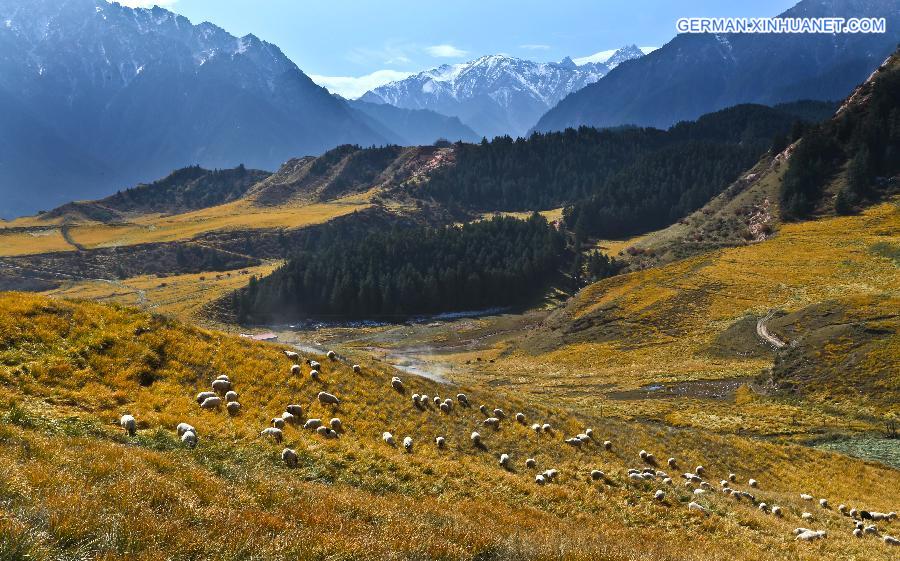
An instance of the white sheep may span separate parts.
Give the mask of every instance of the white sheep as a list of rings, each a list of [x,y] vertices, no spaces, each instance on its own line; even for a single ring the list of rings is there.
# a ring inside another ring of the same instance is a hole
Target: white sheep
[[[737,477],[735,473],[730,473],[728,476],[728,480],[731,482],[736,482]]]
[[[591,479],[595,481],[602,479],[604,477],[604,473],[602,471],[598,470],[595,469],[590,472]]]
[[[612,449],[612,442],[608,440],[605,440],[603,444],[604,449],[608,451]]]
[[[671,468],[673,469],[677,469],[677,462],[675,458],[674,457],[670,457],[667,461],[667,465]]]
[[[548,481],[555,480],[558,476],[559,472],[555,469],[549,469],[544,472],[545,477]]]
[[[493,411],[493,416],[498,418],[502,420],[506,418],[506,416],[503,410],[496,407]]]
[[[282,460],[287,466],[292,468],[297,466],[299,459],[297,453],[293,450],[289,448],[285,448],[282,452],[281,457]]]
[[[566,443],[574,447],[579,447],[582,445],[582,441],[580,439],[573,437],[574,438],[569,438],[565,440],[565,444]]]
[[[192,432],[196,433],[196,429],[191,425],[187,423],[179,423],[176,428],[177,433],[180,438],[186,432]]]
[[[285,425],[285,421],[284,419],[280,417],[276,417],[271,420],[271,423],[273,427],[280,429],[284,429]]]
[[[536,466],[536,460],[533,458],[527,458],[525,464],[527,468],[535,468]]]
[[[758,487],[758,483],[757,480],[753,479],[749,479],[748,481],[748,485],[751,487],[755,488]]]
[[[298,364],[293,364],[290,369],[291,374],[294,375],[300,375],[302,371],[301,366]]]
[[[688,505],[689,510],[697,512],[709,516],[709,511],[704,507],[698,503],[694,502],[690,502]]]
[[[121,428],[125,430],[128,435],[132,437],[136,434],[136,421],[134,417],[129,414],[124,414],[120,419],[120,424]]]
[[[540,424],[536,423],[531,425],[531,427],[534,432],[539,434],[541,432],[542,428]]]
[[[283,432],[281,429],[274,427],[269,427],[260,432],[261,436],[267,436],[273,438],[277,442],[281,442],[283,438]]]
[[[807,530],[797,535],[795,539],[802,541],[813,541],[825,538],[828,534],[823,530],[815,531],[811,530]]]
[[[776,505],[774,505],[771,510],[771,513],[775,516],[779,517],[782,516],[782,510],[780,506]]]
[[[524,425],[526,422],[526,416],[522,413],[520,412],[515,415],[515,420],[519,423]]]
[[[480,407],[479,405],[479,411],[484,415],[489,415],[487,407],[485,405],[481,405]]]
[[[819,503],[822,508],[827,509],[829,508],[829,505],[827,499],[823,498],[819,500]]]
[[[808,520],[812,519],[813,517],[812,513],[808,512],[803,512],[801,515],[801,519]]]
[[[442,402],[441,398],[437,395],[436,394],[433,398],[433,403],[436,405],[440,405]]]
[[[768,506],[765,502],[761,502],[758,506],[758,507],[760,511],[765,512],[768,510]]]
[[[413,440],[410,436],[406,436],[403,440],[403,446],[407,453],[412,452],[413,444]]]
[[[287,358],[288,358],[295,361],[300,359],[300,357],[298,353],[291,351],[286,350],[284,351],[283,351]]]
[[[898,539],[890,535],[884,535],[883,538],[883,542],[888,545],[896,546],[900,546],[900,539]]]
[[[856,518],[858,514],[858,510],[854,508],[852,508],[849,512],[849,516],[852,518]]]
[[[394,437],[390,432],[384,432],[382,436],[383,441],[390,446],[395,446],[396,444]]]
[[[707,492],[703,489],[697,488],[699,489],[695,489],[693,492],[694,495],[701,495],[706,493]]]
[[[878,530],[877,531],[877,526],[873,525],[868,525],[870,526],[865,526],[864,531],[865,533],[876,534],[877,534]]]
[[[294,425],[299,423],[299,419],[289,412],[286,411],[281,414],[281,417],[287,425]]]
[[[223,374],[219,375],[218,375],[216,379],[219,380],[230,381],[230,379],[227,375]]]
[[[581,433],[576,436],[576,438],[580,440],[581,442],[586,443],[590,441],[590,437],[586,434],[585,433]]]
[[[320,379],[320,374],[319,370],[313,368],[310,372],[310,377],[312,380],[319,381]]]
[[[285,409],[285,411],[293,415],[298,420],[303,417],[303,411],[302,406],[295,404],[289,404]]]
[[[398,377],[393,377],[390,383],[392,388],[397,391],[399,392],[403,392],[404,390],[404,386],[402,380]]]
[[[669,477],[665,477],[662,481],[663,483],[667,485],[671,485],[673,480]]]
[[[330,428],[336,432],[342,432],[343,428],[341,420],[338,418],[332,418],[330,421]]]
[[[665,498],[665,492],[661,490],[657,490],[654,495],[654,498],[658,501],[663,501]]]
[[[584,433],[589,439],[593,439],[593,435],[594,435],[593,431],[591,428],[587,428],[584,432]]]
[[[232,386],[230,381],[217,379],[212,382],[212,390],[219,394],[224,394],[231,389]]]
[[[321,426],[316,429],[317,434],[325,438],[338,438],[338,433],[333,430],[325,426]]]
[[[695,474],[702,477],[705,473],[705,469],[704,466],[700,465],[695,468]]]
[[[233,401],[226,404],[226,409],[229,414],[233,416],[238,414],[242,408],[241,404],[237,401]]]
[[[812,501],[814,497],[811,495],[803,493],[804,494],[800,494],[800,498],[805,501]]]
[[[312,360],[311,360],[307,362],[311,369],[316,370],[320,369],[321,366],[319,362]]]
[[[552,432],[552,426],[548,423],[544,423],[542,426],[542,431],[546,433],[548,433]]]
[[[203,409],[216,409],[221,406],[222,400],[218,397],[208,397],[199,405]]]
[[[500,455],[499,460],[499,464],[504,468],[508,467],[510,459],[509,455],[505,453],[504,453]]]
[[[361,373],[361,366],[357,364],[354,364],[352,367],[352,371],[357,374]]]
[[[309,430],[315,430],[322,425],[322,420],[318,418],[311,418],[306,421],[303,428]]]
[[[544,475],[542,474],[537,474],[535,478],[535,483],[542,486],[546,483],[546,479]]]
[[[324,405],[339,405],[340,401],[337,397],[329,393],[325,392],[319,392],[317,396],[319,402]]]
[[[439,436],[435,438],[435,442],[436,446],[440,449],[444,449],[446,441],[444,437],[443,436]]]
[[[422,394],[419,399],[420,403],[423,407],[428,407],[428,406],[431,402],[430,397],[426,394]]]
[[[471,441],[472,441],[476,446],[481,444],[481,436],[478,432],[474,431],[473,431],[470,436]]]
[[[238,393],[232,390],[229,390],[225,395],[225,399],[227,403],[238,401]]]
[[[496,417],[489,417],[483,421],[483,425],[492,427],[495,429],[499,429],[500,423],[500,419]]]
[[[197,446],[198,438],[196,432],[191,430],[184,432],[181,436],[181,442],[189,448],[193,449]]]
[[[212,397],[216,397],[215,392],[208,391],[204,391],[197,394],[196,398],[195,398],[198,404],[202,404],[205,399]]]
[[[336,354],[334,351],[330,350],[326,353],[326,357],[331,360],[335,360],[336,358]]]
[[[458,402],[465,407],[469,407],[469,401],[467,395],[463,393],[458,393],[456,397]]]

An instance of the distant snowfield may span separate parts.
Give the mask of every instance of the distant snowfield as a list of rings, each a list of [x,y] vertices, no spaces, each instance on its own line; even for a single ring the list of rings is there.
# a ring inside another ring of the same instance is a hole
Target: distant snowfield
[[[311,74],[309,76],[315,83],[347,99],[357,99],[368,91],[389,83],[405,79],[414,73],[387,69],[381,69],[366,75],[356,77],[350,76],[331,76]]]
[[[611,49],[598,52],[584,57],[580,57],[572,59],[578,66],[591,63],[605,63],[616,53],[617,49]],[[638,48],[646,55],[658,49],[658,47],[647,46],[643,46]]]

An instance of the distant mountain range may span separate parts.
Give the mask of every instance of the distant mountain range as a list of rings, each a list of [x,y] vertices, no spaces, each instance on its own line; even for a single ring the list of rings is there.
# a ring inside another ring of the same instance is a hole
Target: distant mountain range
[[[883,34],[682,34],[645,57],[620,65],[601,80],[569,95],[540,119],[534,130],[541,131],[560,130],[581,125],[608,127],[632,124],[665,128],[677,122],[741,103],[773,104],[800,99],[831,100],[842,99],[892,53],[900,40],[900,3],[896,0],[803,0],[780,17],[885,17],[887,32]]]
[[[274,169],[293,156],[318,154],[343,143],[367,145],[406,141],[411,123],[428,122],[427,135],[473,139],[474,135],[459,124],[443,117],[396,112],[375,118],[353,108],[315,84],[275,46],[250,35],[238,38],[209,23],[194,25],[186,18],[160,8],[133,9],[103,0],[0,0],[0,217],[18,216],[74,199],[102,197],[120,187],[165,176],[173,169],[197,163],[210,168],[232,167],[241,163],[253,168]]]
[[[429,109],[442,114],[456,117],[479,134],[489,138],[507,134],[514,136],[524,135],[544,113],[567,95],[599,80],[622,62],[642,57],[644,53],[638,47],[631,45],[617,50],[604,60],[595,59],[579,66],[569,57],[558,63],[542,63],[501,55],[484,56],[469,62],[451,65],[444,65],[374,89],[363,95],[359,100],[372,103],[385,104],[408,109]]]

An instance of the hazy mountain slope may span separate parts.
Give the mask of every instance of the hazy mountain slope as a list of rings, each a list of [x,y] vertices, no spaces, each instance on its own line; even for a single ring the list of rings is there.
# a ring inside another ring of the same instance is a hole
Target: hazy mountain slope
[[[480,134],[489,138],[500,135],[523,136],[542,114],[566,95],[598,80],[609,72],[610,68],[627,59],[639,57],[643,54],[637,47],[629,46],[617,51],[610,60],[610,66],[602,62],[588,63],[578,67],[569,57],[559,63],[538,63],[502,55],[484,56],[466,63],[441,66],[377,88],[360,97],[362,101],[388,104],[409,109],[431,109],[443,114],[455,116]]]
[[[661,48],[638,60],[622,64],[602,80],[570,95],[543,116],[534,129],[540,131],[560,130],[581,125],[605,127],[627,124],[662,127],[728,106],[749,102],[769,104],[806,98],[824,100],[842,99],[892,52],[900,39],[900,4],[894,0],[804,0],[781,15],[785,17],[810,17],[841,16],[845,17],[882,16],[887,18],[887,32],[883,34],[723,34],[681,34]]]
[[[404,145],[429,145],[440,139],[451,141],[477,142],[482,138],[457,118],[443,115],[431,110],[423,109],[406,109],[383,103],[373,103],[360,100],[347,100],[348,105],[372,122],[371,127],[393,143]]]
[[[94,160],[117,172],[115,178],[95,172],[87,165],[70,175],[58,175],[55,182],[77,186],[79,173],[93,183],[89,192],[59,187],[37,175],[20,198],[17,212],[37,210],[73,199],[101,196],[116,187],[161,176],[176,168],[197,163],[209,168],[230,167],[243,163],[252,168],[273,169],[292,156],[318,153],[342,143],[380,144],[386,140],[359,119],[346,105],[315,84],[276,47],[249,35],[239,39],[208,23],[193,25],[185,18],[159,8],[134,10],[100,0],[0,0],[0,88],[7,93],[4,109],[13,106],[27,111],[39,120],[32,128],[46,128],[64,142],[50,154],[34,153],[7,166],[0,178],[0,198],[12,200],[12,179],[28,174],[30,162],[47,167],[50,160]],[[0,139],[15,139],[11,127],[0,128]],[[82,153],[65,149],[65,144],[78,146]],[[2,214],[9,216],[13,209],[2,208]]]

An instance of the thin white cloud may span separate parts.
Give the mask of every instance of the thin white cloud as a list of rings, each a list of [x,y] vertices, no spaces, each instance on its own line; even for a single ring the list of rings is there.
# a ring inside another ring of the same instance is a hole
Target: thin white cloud
[[[326,88],[330,91],[348,99],[354,99],[358,98],[368,91],[390,82],[401,80],[411,75],[413,73],[384,69],[362,76],[356,77],[313,75],[309,76],[315,83]]]
[[[541,44],[524,44],[519,46],[520,48],[528,50],[547,50],[551,49],[551,45]]]
[[[601,51],[584,57],[573,58],[573,62],[578,65],[583,65],[589,63],[595,63],[602,62],[604,63],[612,57],[618,49],[612,49],[610,50]],[[640,49],[645,55],[657,49],[659,47],[639,47]]]
[[[440,44],[427,47],[424,49],[428,54],[434,57],[447,58],[452,58],[465,56],[469,53],[450,44]]]
[[[178,0],[106,0],[111,3],[117,2],[124,6],[135,8],[149,8],[158,5],[161,7],[166,7],[171,6],[178,2]]]

